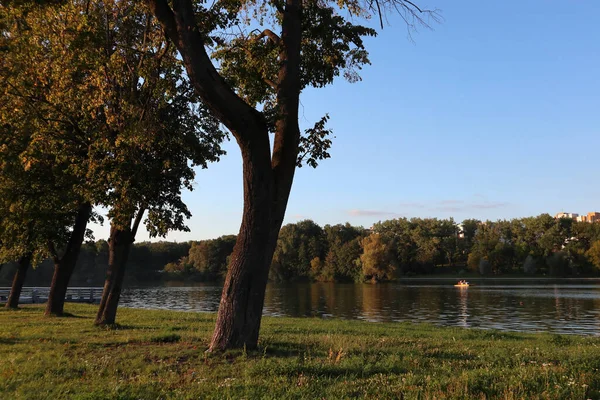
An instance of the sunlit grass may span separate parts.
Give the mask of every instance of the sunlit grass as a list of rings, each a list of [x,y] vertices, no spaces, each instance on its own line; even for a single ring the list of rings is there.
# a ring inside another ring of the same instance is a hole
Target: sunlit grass
[[[205,354],[214,324],[214,314],[120,309],[118,317],[122,325],[113,330],[93,327],[94,306],[68,304],[68,311],[74,316],[65,318],[44,318],[40,306],[26,307],[18,311],[0,311],[0,399],[39,399],[73,398],[77,399],[240,398],[401,398],[520,398],[575,399],[600,398],[600,338],[442,328],[424,324],[396,323],[374,323],[306,318],[264,318],[259,351],[253,352],[233,351],[222,354]]]

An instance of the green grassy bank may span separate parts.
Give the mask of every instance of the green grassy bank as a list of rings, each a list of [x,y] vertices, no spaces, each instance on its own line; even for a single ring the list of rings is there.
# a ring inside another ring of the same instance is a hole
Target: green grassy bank
[[[546,334],[523,334],[435,327],[430,325],[401,323],[390,324],[335,320],[276,318],[264,318],[260,351],[254,352],[240,351],[210,355],[204,354],[214,323],[214,315],[207,314],[123,309],[119,310],[120,329],[99,329],[92,325],[95,306],[68,304],[68,310],[74,316],[63,318],[43,318],[40,306],[26,307],[18,311],[0,310],[0,399],[74,398],[78,399],[263,398],[308,398],[327,399],[350,398],[501,398],[600,399],[600,339]]]

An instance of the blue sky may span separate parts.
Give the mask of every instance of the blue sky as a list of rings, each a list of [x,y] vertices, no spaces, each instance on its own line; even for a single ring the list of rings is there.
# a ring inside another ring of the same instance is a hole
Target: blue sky
[[[335,137],[330,158],[314,169],[305,167],[297,171],[285,222],[309,218],[322,225],[348,222],[369,227],[373,222],[398,217],[454,217],[458,222],[466,218],[492,219],[522,217],[543,213],[600,211],[600,35],[600,1],[457,1],[429,0],[416,2],[420,5],[440,8],[444,21],[431,30],[421,29],[409,39],[402,20],[392,17],[377,38],[366,40],[373,64],[362,71],[363,81],[352,85],[340,79],[327,89],[307,90],[301,97],[301,125],[306,128],[328,112]],[[171,233],[166,239],[181,241],[211,238],[238,232],[242,207],[241,157],[234,140],[225,144],[228,154],[220,162],[197,174],[196,189],[184,197],[194,215],[189,222],[191,233]],[[94,228],[97,238],[108,237],[108,226]],[[148,239],[146,231],[138,233],[138,241]]]

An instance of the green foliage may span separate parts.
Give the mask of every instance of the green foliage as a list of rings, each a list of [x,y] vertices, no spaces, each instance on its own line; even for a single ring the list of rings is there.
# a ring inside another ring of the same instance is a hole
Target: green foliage
[[[361,240],[368,233],[361,227],[355,227],[347,223],[344,225],[340,224],[334,225],[326,225],[324,229],[328,245],[328,251],[324,261],[323,268],[317,279],[323,281],[343,281],[350,282],[363,280],[361,269],[360,258],[362,251]]]
[[[236,235],[222,236],[216,239],[193,242],[188,254],[187,261],[195,273],[199,273],[202,279],[207,280],[213,280],[222,279],[226,273],[228,265],[228,260],[233,251],[236,240]]]
[[[396,247],[395,252],[398,262],[399,269],[404,273],[424,273],[431,272],[435,266],[444,264],[451,265],[458,261],[461,252],[458,240],[458,227],[453,219],[443,220],[432,218],[414,218],[409,220],[404,218],[376,223],[373,227],[375,232],[394,242]]]
[[[479,265],[481,260],[481,256],[474,252],[472,252],[468,254],[467,265],[469,270],[473,272],[479,272]]]
[[[363,252],[360,257],[362,268],[362,273],[365,279],[375,282],[390,280],[394,277],[396,268],[396,261],[394,256],[392,243],[387,243],[383,236],[375,233],[366,237],[362,240]]]
[[[324,259],[328,248],[324,230],[318,225],[310,220],[304,220],[297,223],[285,225],[280,231],[277,244],[270,271],[270,279],[278,281],[286,281],[298,279],[308,279],[311,274],[311,263],[314,258]]]
[[[594,242],[589,249],[586,254],[588,256],[595,268],[600,269],[600,240]]]
[[[132,2],[69,1],[43,6],[32,3],[16,3],[0,8],[1,52],[0,131],[0,262],[16,259],[30,252],[36,265],[50,255],[48,242],[61,250],[68,242],[77,209],[86,202],[107,208],[111,224],[120,229],[130,229],[134,215],[147,212],[146,227],[151,236],[164,236],[171,230],[188,230],[184,220],[192,215],[181,199],[182,188],[193,190],[194,166],[206,167],[208,162],[217,161],[222,152],[219,145],[225,136],[218,122],[199,101],[183,74],[183,67],[174,47],[166,41],[161,27],[140,3]],[[100,221],[94,213],[91,219]]]

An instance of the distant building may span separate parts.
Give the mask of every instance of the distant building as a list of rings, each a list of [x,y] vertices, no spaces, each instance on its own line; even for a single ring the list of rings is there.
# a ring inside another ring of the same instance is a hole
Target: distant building
[[[600,222],[600,213],[598,212],[588,212],[587,217],[587,221],[585,222]]]
[[[574,219],[579,222],[589,222],[591,223],[596,222],[600,223],[600,212],[588,212],[587,215],[581,215],[581,216],[575,213],[569,213],[561,212],[555,215],[556,220],[557,219],[562,218],[570,218]]]
[[[561,212],[555,215],[555,219],[564,218],[578,219],[579,214],[575,213],[569,213]]]

